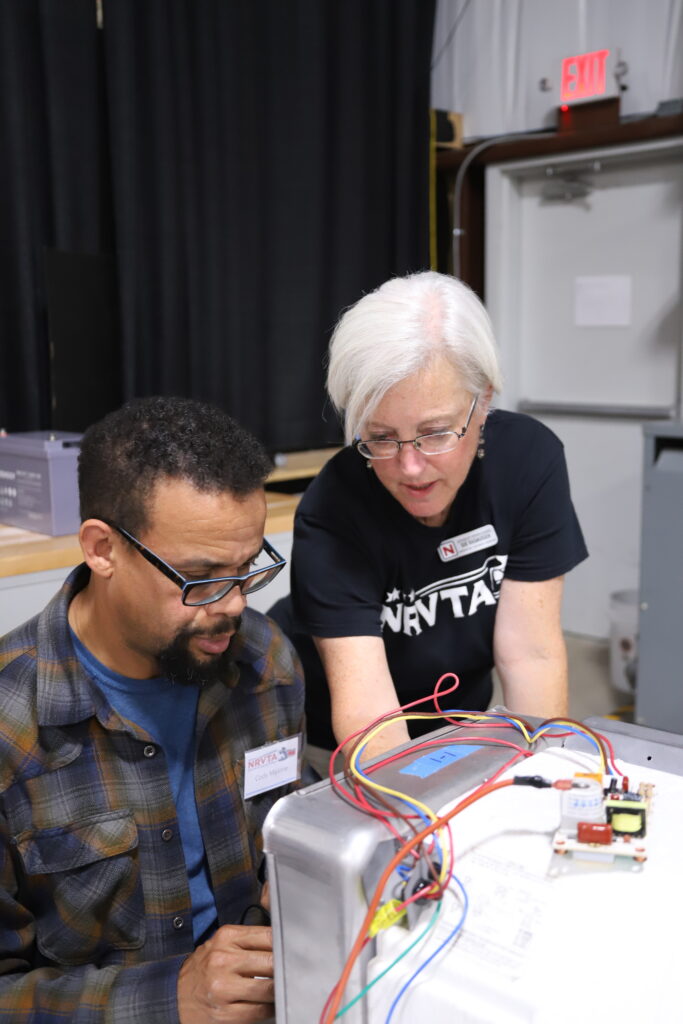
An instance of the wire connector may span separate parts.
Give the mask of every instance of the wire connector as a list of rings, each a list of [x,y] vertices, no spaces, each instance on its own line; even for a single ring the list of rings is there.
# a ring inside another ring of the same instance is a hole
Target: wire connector
[[[379,908],[376,913],[368,930],[368,935],[372,938],[380,931],[384,930],[392,926],[402,919],[406,914],[406,908],[398,899],[392,899]]]
[[[521,785],[530,786],[536,788],[552,788],[552,782],[538,775],[534,776],[515,776],[512,782],[516,785]]]

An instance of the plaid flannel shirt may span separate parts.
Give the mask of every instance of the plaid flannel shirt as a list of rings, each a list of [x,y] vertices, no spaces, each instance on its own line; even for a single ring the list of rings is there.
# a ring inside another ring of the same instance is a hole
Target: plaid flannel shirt
[[[171,1024],[178,1021],[176,990],[179,967],[194,948],[190,896],[176,813],[163,750],[144,731],[117,715],[78,661],[70,639],[67,616],[70,599],[87,582],[89,571],[80,565],[41,614],[0,640],[0,1021],[89,1024]],[[259,900],[258,870],[262,859],[261,826],[268,810],[289,786],[243,800],[244,751],[303,731],[303,683],[299,662],[276,625],[249,608],[231,647],[235,659],[227,679],[202,689],[197,713],[195,783],[198,812],[220,924],[238,922],[245,907]]]

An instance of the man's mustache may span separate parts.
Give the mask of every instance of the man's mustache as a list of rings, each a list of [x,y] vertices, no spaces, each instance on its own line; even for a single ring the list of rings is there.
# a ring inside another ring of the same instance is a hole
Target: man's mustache
[[[189,638],[193,636],[211,637],[228,633],[236,633],[240,628],[242,619],[239,615],[238,617],[226,617],[222,620],[216,623],[209,629],[187,629],[182,631],[181,636]]]

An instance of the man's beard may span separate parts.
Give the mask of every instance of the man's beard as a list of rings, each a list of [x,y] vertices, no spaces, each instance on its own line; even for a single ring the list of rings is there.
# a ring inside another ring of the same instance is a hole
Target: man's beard
[[[189,686],[202,687],[224,679],[232,660],[231,645],[224,651],[212,657],[208,655],[201,662],[190,652],[189,643],[193,636],[198,635],[205,637],[237,632],[241,624],[241,617],[226,619],[209,631],[181,630],[169,645],[158,654],[158,661],[161,675],[176,684]]]

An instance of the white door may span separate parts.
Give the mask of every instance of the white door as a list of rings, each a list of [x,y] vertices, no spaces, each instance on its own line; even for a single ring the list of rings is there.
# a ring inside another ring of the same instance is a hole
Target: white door
[[[506,381],[500,407],[530,411],[557,433],[565,445],[574,500],[591,556],[567,577],[563,625],[570,631],[597,637],[608,636],[610,592],[638,586],[639,568],[643,420],[669,418],[679,414],[681,389],[683,206],[683,139],[677,139],[522,161],[491,167],[487,172],[486,239],[486,298],[500,345]]]

